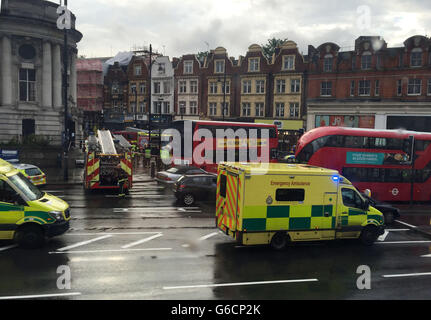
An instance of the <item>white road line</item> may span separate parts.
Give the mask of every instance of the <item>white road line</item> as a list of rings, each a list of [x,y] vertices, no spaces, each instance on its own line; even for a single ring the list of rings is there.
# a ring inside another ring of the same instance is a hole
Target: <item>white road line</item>
[[[421,257],[431,257],[431,254],[427,254],[425,255],[421,255]]]
[[[114,233],[108,232],[105,232],[101,233],[67,233],[64,235],[73,236],[94,236],[102,234],[111,235],[140,235],[151,234],[160,233],[158,232],[124,232]]]
[[[390,241],[380,242],[376,242],[376,244],[412,244],[427,243],[431,243],[431,241],[423,241],[420,240],[416,241]]]
[[[420,276],[424,276],[431,275],[431,272],[427,272],[429,273],[419,273],[403,274],[386,275],[384,275],[382,276],[386,278],[401,277],[405,277]]]
[[[404,225],[409,227],[412,228],[416,228],[416,226],[403,222],[404,221],[394,220],[397,222]]]
[[[77,243],[76,244],[65,247],[56,250],[59,251],[65,251],[78,247],[82,246],[98,241],[108,238],[112,237],[112,235],[103,235],[105,236],[98,237],[90,240]]]
[[[36,295],[16,296],[8,296],[0,297],[0,300],[7,300],[26,299],[31,299],[44,298],[57,297],[70,296],[74,296],[81,295],[81,293],[79,292],[72,292],[74,293],[50,294]]]
[[[314,282],[319,280],[317,279],[297,279],[293,280],[287,280],[269,281],[247,282],[232,283],[216,284],[195,285],[183,286],[163,287],[164,290],[180,289],[197,288],[223,287],[232,286],[238,286],[257,285],[274,284],[289,283],[310,282]]]
[[[409,230],[411,229],[385,229],[386,231],[393,232],[410,231]]]
[[[161,233],[154,235],[150,237],[139,240],[123,246],[120,248],[124,249],[127,249],[143,243],[150,241],[159,237],[163,236],[163,234]]]
[[[15,244],[13,245],[12,245],[0,248],[0,252],[3,251],[4,251],[14,248],[18,246],[19,245]]]
[[[165,251],[172,250],[172,248],[140,248],[138,249],[121,249],[93,250],[86,250],[78,251],[80,250],[68,251],[58,251],[48,252],[48,254],[76,254],[95,253],[99,253],[120,252],[128,252],[149,251]]]
[[[214,236],[219,234],[219,232],[214,232],[209,234],[204,236],[203,236],[198,239],[200,241],[206,240]]]
[[[385,229],[384,234],[380,235],[377,240],[380,241],[384,241],[389,233],[390,232],[386,230]]]

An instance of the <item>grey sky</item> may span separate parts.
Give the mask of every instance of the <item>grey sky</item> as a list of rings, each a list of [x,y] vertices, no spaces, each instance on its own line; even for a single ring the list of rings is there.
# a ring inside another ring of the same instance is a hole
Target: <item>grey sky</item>
[[[407,38],[416,34],[431,35],[431,22],[428,18],[431,13],[431,2],[427,0],[385,0],[373,1],[347,0],[343,1],[327,0],[305,0],[301,1],[279,0],[159,0],[155,1],[139,0],[69,0],[69,7],[77,17],[77,28],[85,35],[79,46],[80,53],[89,57],[100,56],[108,56],[119,51],[128,51],[135,45],[147,45],[152,44],[154,49],[171,57],[207,50],[212,49],[221,46],[226,48],[230,56],[237,57],[246,53],[248,46],[254,43],[265,44],[270,37],[287,38],[296,42],[304,54],[309,44],[317,46],[325,42],[334,42],[346,49],[353,46],[356,38],[361,35],[380,35],[388,42],[388,46],[399,46]]]

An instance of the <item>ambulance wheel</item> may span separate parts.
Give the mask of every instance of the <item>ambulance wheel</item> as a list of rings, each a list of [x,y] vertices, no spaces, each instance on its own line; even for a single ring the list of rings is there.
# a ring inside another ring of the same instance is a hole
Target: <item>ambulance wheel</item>
[[[16,236],[16,240],[21,247],[29,249],[33,249],[42,247],[45,243],[45,239],[43,231],[41,227],[37,225],[24,225],[17,231]]]
[[[270,244],[273,249],[278,250],[282,250],[286,248],[288,241],[289,243],[289,238],[286,232],[279,232],[275,233],[271,240]]]
[[[190,206],[194,204],[195,200],[195,198],[193,194],[186,194],[182,197],[182,201],[185,206]]]
[[[362,229],[360,236],[360,240],[362,243],[363,244],[369,246],[371,245],[377,240],[378,236],[377,227],[376,227],[373,225],[369,225]]]

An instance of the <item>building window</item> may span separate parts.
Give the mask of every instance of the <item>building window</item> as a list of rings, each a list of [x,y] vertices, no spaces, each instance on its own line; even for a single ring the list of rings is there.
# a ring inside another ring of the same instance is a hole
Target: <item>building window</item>
[[[213,116],[217,115],[217,103],[209,103],[209,113],[212,117]]]
[[[299,103],[295,102],[296,103],[290,103],[289,105],[290,113],[290,117],[293,118],[298,118],[299,116]]]
[[[180,101],[179,104],[179,110],[181,115],[186,114],[186,102],[184,101]]]
[[[170,113],[170,103],[169,101],[165,102],[167,101],[163,102],[163,113],[166,114]]]
[[[222,114],[223,112],[225,116],[227,116],[229,112],[229,103],[225,102],[227,103],[222,104],[224,103],[221,103],[222,109]]]
[[[244,94],[251,93],[251,80],[243,80],[243,92]]]
[[[198,87],[197,89],[198,84],[197,81],[190,81],[190,89],[191,93],[197,93],[198,91]]]
[[[371,83],[370,85],[370,80],[360,80],[359,83],[358,94],[361,96],[369,96],[370,94],[370,89]]]
[[[409,79],[408,84],[408,95],[419,95],[421,94],[421,90],[422,80],[420,79]]]
[[[164,74],[165,72],[165,63],[158,63],[158,69],[157,67],[158,74]]]
[[[276,103],[276,115],[274,116],[279,117],[284,117],[284,103]]]
[[[397,96],[401,96],[402,94],[402,80],[397,80]]]
[[[283,70],[294,70],[295,68],[295,56],[293,55],[289,55],[287,56],[283,56]]]
[[[422,51],[420,48],[416,48],[412,50],[411,55],[411,66],[414,67],[418,67],[422,66]]]
[[[431,95],[431,79],[428,79],[427,86],[427,95]]]
[[[264,115],[264,103],[256,103],[255,105],[256,117],[263,117]]]
[[[161,102],[155,101],[153,103],[153,113],[155,113],[160,114],[161,112]]]
[[[190,114],[195,115],[198,113],[197,110],[197,102],[195,101],[190,101]]]
[[[286,86],[285,84],[285,80],[283,79],[278,79],[276,82],[276,92],[279,93],[285,93]]]
[[[230,82],[228,81],[225,82],[226,86],[225,91],[221,91],[226,94],[230,94]],[[224,88],[224,83],[222,83],[222,90],[224,89],[223,86]]]
[[[225,61],[223,60],[216,60],[215,63],[215,73],[224,73],[225,67]]]
[[[186,91],[186,81],[179,81],[179,93],[186,93],[187,89]]]
[[[139,112],[140,114],[144,114],[145,112],[145,104],[144,102],[140,102],[139,107]]]
[[[131,104],[131,113],[134,114],[135,114],[136,108],[136,103],[134,102],[132,103]]]
[[[32,102],[36,101],[36,94],[35,87],[36,82],[35,71],[34,69],[27,69],[21,68],[19,72],[19,91],[20,101]]]
[[[154,82],[154,93],[156,94],[160,94],[161,92],[161,83],[159,82]]]
[[[216,94],[217,92],[217,82],[210,82],[210,93],[212,94]]]
[[[141,65],[138,65],[134,66],[134,72],[135,76],[140,76],[142,73],[142,67]]]
[[[242,106],[242,116],[250,116],[251,114],[251,107],[250,103],[243,103]]]
[[[192,74],[193,72],[193,61],[185,61],[184,64],[184,74]]]
[[[145,83],[141,83],[140,86],[140,93],[142,94],[146,93],[146,84]]]
[[[331,72],[333,67],[333,59],[332,55],[326,55],[324,58],[324,72]]]
[[[361,69],[365,70],[367,69],[371,69],[371,65],[372,57],[370,52],[365,52],[361,57]]]
[[[355,82],[356,81],[352,80],[350,86],[350,96],[354,96],[355,94]]]
[[[265,93],[265,81],[263,80],[256,80],[256,93],[261,93],[261,94]]]
[[[320,95],[323,96],[332,96],[332,82],[328,81],[324,81],[326,82],[321,82],[321,88]]]
[[[130,89],[131,94],[135,94],[137,92],[136,89],[136,84],[131,84]]]
[[[169,94],[171,91],[171,82],[169,81],[164,81],[163,86],[164,90],[164,94]]]
[[[375,82],[375,96],[379,96],[380,94],[380,82],[381,81],[377,80]]]
[[[259,64],[260,60],[259,58],[250,58],[249,61],[249,72],[256,72],[260,70],[260,68]]]
[[[292,79],[291,82],[291,93],[300,93],[300,79]]]

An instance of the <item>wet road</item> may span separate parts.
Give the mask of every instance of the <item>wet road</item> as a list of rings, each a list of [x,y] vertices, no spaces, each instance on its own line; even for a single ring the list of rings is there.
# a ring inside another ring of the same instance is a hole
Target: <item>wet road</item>
[[[44,248],[36,250],[26,250],[16,247],[11,242],[0,242],[0,299],[32,297],[37,298],[72,299],[164,299],[198,300],[205,299],[427,299],[431,299],[431,240],[409,230],[400,224],[392,225],[373,247],[365,247],[355,241],[339,241],[293,245],[283,252],[275,252],[266,247],[240,247],[214,228],[213,208],[210,203],[199,204],[188,209],[176,203],[174,196],[153,182],[137,182],[128,198],[120,199],[114,194],[97,193],[86,196],[80,186],[48,187],[47,191],[68,201],[72,208],[71,230],[67,234],[51,240]],[[371,290],[361,290],[357,288],[357,267],[365,264],[371,269]],[[70,267],[71,289],[58,289],[58,283],[61,272],[57,273],[59,265]],[[143,181],[146,177],[136,177]]]

